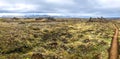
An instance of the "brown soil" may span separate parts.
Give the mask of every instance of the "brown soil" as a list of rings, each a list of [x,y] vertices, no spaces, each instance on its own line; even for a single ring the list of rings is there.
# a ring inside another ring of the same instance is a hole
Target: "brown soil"
[[[119,31],[117,26],[114,24],[113,25],[115,29],[115,32],[112,40],[110,49],[109,54],[109,58],[107,59],[118,59],[119,55],[118,54],[118,48],[119,50],[118,46],[119,44],[118,39],[118,35]]]

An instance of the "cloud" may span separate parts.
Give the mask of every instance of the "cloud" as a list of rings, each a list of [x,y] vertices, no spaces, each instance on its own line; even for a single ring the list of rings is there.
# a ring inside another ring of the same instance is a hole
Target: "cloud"
[[[0,11],[7,12],[5,11],[12,12],[28,12],[32,10],[35,10],[37,6],[31,4],[19,3],[20,2],[16,3],[13,3],[2,1],[0,3],[0,8],[1,10]]]
[[[67,5],[71,5],[75,3],[74,0],[45,0],[45,2],[54,4],[61,5],[65,5],[63,6]]]
[[[109,8],[120,8],[120,0],[99,0],[97,1],[101,3],[98,3],[102,6],[100,7]]]
[[[33,5],[20,4],[15,4],[15,5],[4,8],[1,9],[11,11],[23,12],[27,12],[33,10],[35,10],[35,6]]]
[[[0,13],[50,13],[61,14],[65,15],[63,14],[70,15],[75,15],[86,16],[84,15],[89,16],[120,16],[119,12],[120,10],[120,0],[0,0]]]

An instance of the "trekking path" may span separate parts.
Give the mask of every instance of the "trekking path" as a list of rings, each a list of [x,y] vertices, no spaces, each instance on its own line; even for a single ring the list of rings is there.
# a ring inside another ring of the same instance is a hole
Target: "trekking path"
[[[109,52],[109,59],[118,59],[119,55],[118,54],[118,48],[119,50],[118,45],[119,45],[118,38],[119,29],[118,28],[115,23],[114,25],[113,23],[113,25],[115,29],[114,35],[112,39],[111,46]]]

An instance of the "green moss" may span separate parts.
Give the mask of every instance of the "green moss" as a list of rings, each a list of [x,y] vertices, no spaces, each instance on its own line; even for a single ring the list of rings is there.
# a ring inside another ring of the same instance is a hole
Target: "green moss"
[[[13,22],[12,24],[8,23],[4,23],[3,25],[0,25],[0,57],[1,59],[5,59],[9,57],[10,58],[17,58],[15,57],[22,59],[30,59],[34,53],[35,54],[39,53],[41,54],[43,58],[48,59],[56,58],[57,59],[96,59],[101,58],[106,59],[108,55],[107,54],[107,48],[108,50],[110,45],[111,39],[111,37],[109,36],[113,35],[113,27],[109,25],[111,25],[111,23],[102,23],[96,22],[90,23],[82,22],[78,22],[66,21],[68,22],[52,23],[53,22],[45,23],[37,23],[39,22],[31,23],[19,24],[19,22]],[[101,57],[98,57],[99,56]]]

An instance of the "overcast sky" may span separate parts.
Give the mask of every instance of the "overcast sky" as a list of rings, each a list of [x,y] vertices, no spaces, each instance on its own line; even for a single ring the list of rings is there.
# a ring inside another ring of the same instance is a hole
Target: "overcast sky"
[[[0,0],[0,13],[45,13],[58,14],[69,15],[67,14],[72,15],[87,16],[110,16],[114,17],[112,16],[116,17],[120,16],[120,0]]]

